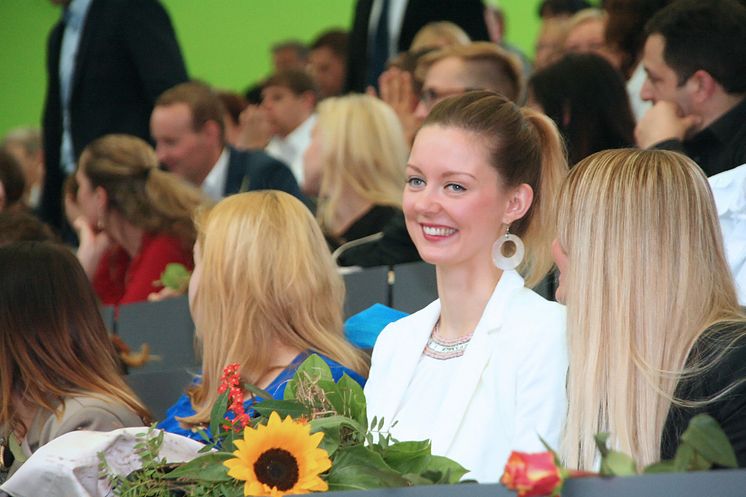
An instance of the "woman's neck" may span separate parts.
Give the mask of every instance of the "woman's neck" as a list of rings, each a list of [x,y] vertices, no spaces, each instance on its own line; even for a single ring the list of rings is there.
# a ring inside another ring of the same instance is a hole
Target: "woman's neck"
[[[139,253],[141,247],[144,230],[132,224],[117,212],[113,211],[108,216],[106,223],[106,231],[109,236],[128,253],[132,259]]]
[[[502,275],[502,271],[496,268],[491,262],[487,265],[482,263],[465,266],[440,266],[436,267],[438,293],[441,305],[441,310],[438,334],[443,338],[452,339],[464,337],[472,333],[482,317],[485,308],[496,286]]]
[[[329,226],[329,233],[333,236],[339,236],[346,232],[353,223],[362,216],[374,205],[369,201],[356,194],[351,188],[345,187],[337,205],[337,209],[334,213],[332,222],[332,226]]]
[[[263,389],[269,386],[275,379],[287,366],[291,364],[296,357],[303,351],[287,345],[277,342],[274,347],[274,351],[267,372],[256,381],[256,386]]]

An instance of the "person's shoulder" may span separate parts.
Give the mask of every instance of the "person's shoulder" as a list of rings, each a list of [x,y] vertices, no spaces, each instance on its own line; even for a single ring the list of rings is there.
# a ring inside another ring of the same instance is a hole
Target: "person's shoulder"
[[[564,306],[556,302],[547,300],[529,288],[523,287],[515,293],[506,311],[508,320],[518,326],[521,330],[521,334],[527,338],[531,336],[537,339],[542,339],[550,335],[564,335],[566,324],[566,311]]]
[[[340,380],[344,374],[346,374],[362,386],[366,383],[364,377],[355,371],[324,355],[319,353],[316,353],[329,367],[335,382]]]
[[[230,156],[229,161],[235,161],[246,165],[248,173],[264,171],[269,171],[281,169],[288,169],[287,165],[261,150],[239,150],[234,148],[230,148]]]

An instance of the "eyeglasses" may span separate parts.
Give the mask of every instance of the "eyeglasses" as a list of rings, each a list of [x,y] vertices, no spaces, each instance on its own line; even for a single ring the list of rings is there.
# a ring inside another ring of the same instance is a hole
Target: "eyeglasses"
[[[420,95],[420,100],[429,111],[435,104],[449,96],[460,95],[472,91],[481,90],[478,88],[474,88],[466,87],[464,88],[438,89],[431,88],[423,89]]]

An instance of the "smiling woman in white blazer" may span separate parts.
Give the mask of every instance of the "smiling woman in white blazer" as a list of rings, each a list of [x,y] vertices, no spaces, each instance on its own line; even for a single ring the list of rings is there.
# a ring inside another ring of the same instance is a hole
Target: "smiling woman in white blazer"
[[[553,124],[543,115],[519,107],[496,93],[476,91],[444,100],[432,110],[415,140],[408,164],[403,206],[409,233],[424,260],[436,266],[439,299],[420,311],[389,325],[381,334],[373,351],[371,373],[365,389],[369,419],[384,417],[384,430],[400,441],[431,439],[433,453],[454,459],[470,471],[465,477],[484,482],[497,482],[511,450],[543,451],[540,436],[555,446],[559,439],[566,410],[565,379],[567,364],[564,309],[558,304],[547,301],[525,287],[537,284],[551,268],[551,208],[567,168],[560,138]]]

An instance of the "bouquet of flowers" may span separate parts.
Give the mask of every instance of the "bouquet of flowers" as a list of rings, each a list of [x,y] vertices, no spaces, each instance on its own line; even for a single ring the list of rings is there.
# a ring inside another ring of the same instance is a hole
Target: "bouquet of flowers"
[[[237,364],[226,367],[221,383],[219,400],[213,408],[209,429],[213,439],[198,458],[180,465],[168,465],[157,456],[162,434],[152,428],[135,448],[143,462],[142,469],[127,476],[114,475],[103,458],[100,467],[102,476],[108,478],[115,495],[131,497],[167,497],[177,495],[204,496],[278,496],[332,490],[352,490],[432,484],[457,483],[468,470],[448,458],[432,455],[429,440],[400,442],[381,431],[383,419],[367,420],[365,398],[361,386],[346,375],[335,383],[328,365],[316,355],[312,355],[301,364],[285,390],[284,399],[278,401],[253,385],[241,383]],[[255,416],[251,417],[244,411],[243,398],[248,391],[263,400],[254,405]]]

